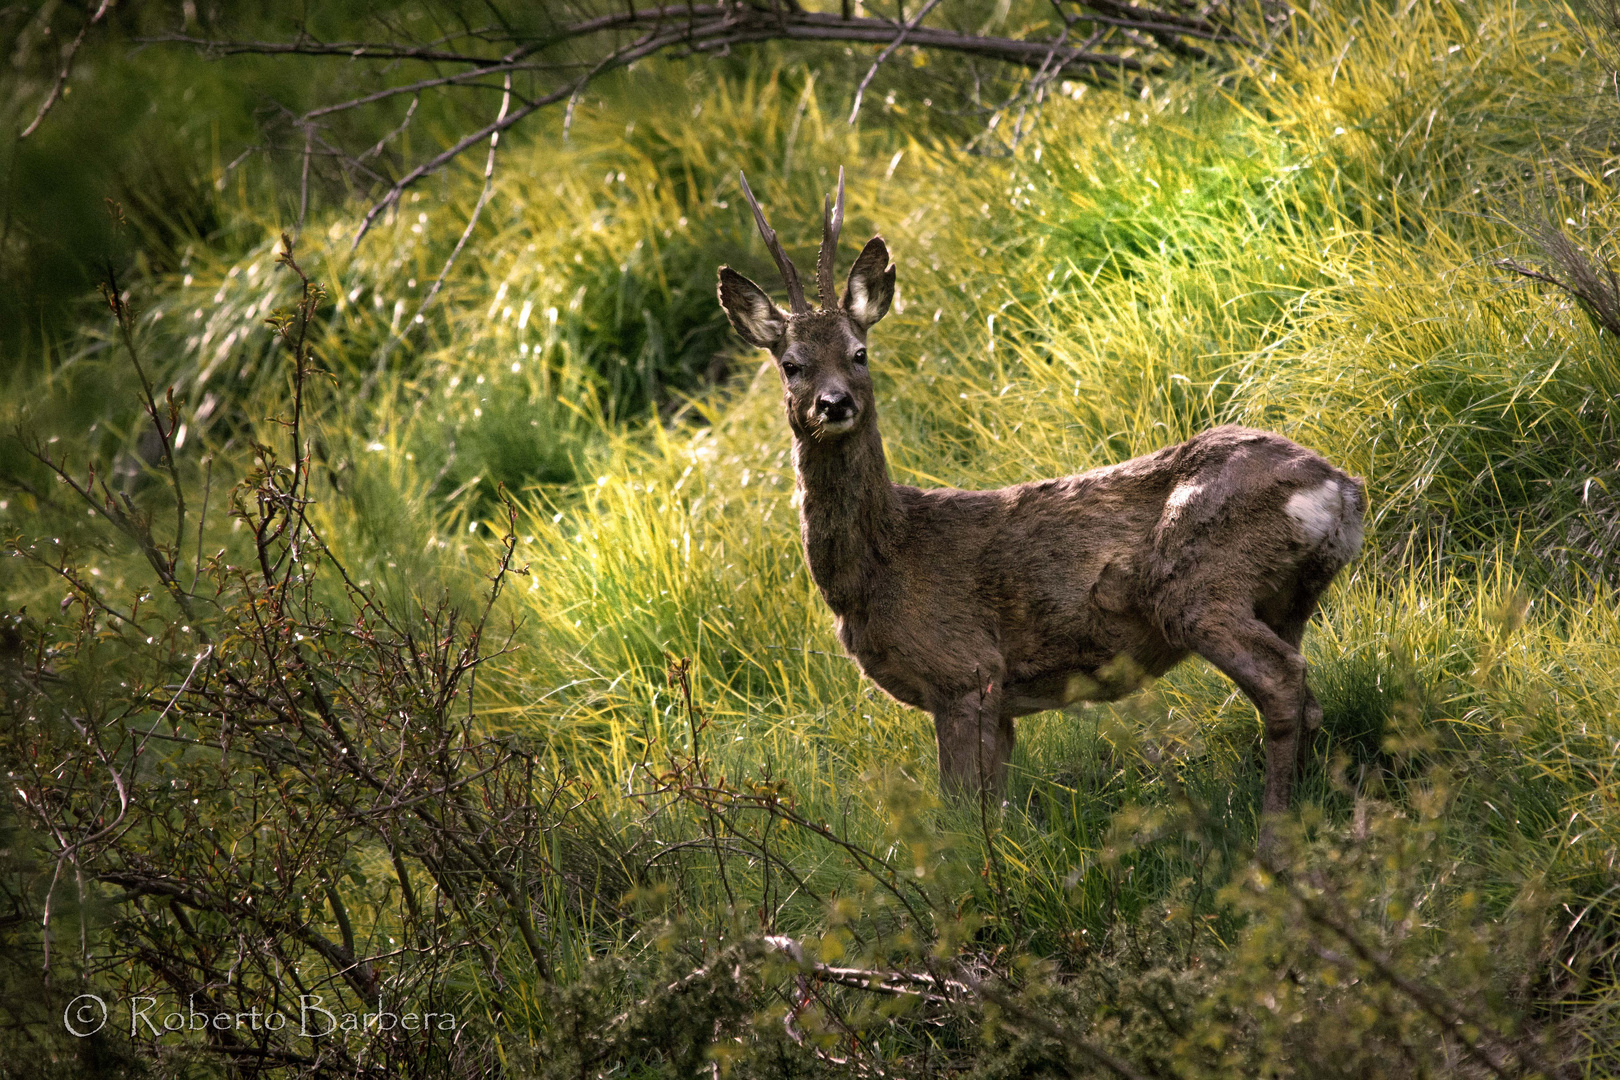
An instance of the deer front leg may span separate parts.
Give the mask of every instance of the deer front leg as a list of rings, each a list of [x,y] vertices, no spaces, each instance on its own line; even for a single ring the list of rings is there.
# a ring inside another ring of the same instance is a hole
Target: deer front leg
[[[983,792],[998,801],[1005,790],[1007,771],[1014,743],[1013,718],[1002,713],[1003,689],[1001,677],[984,678],[983,683],[971,691],[946,698],[934,712],[942,790],[948,797],[977,798]]]

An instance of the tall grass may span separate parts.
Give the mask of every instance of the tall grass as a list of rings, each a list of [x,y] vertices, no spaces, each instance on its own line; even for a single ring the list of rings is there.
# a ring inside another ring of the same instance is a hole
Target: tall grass
[[[1620,835],[1620,648],[1614,557],[1620,363],[1612,345],[1557,294],[1505,281],[1491,260],[1524,244],[1504,210],[1538,200],[1572,221],[1610,222],[1617,208],[1608,182],[1541,184],[1546,161],[1589,179],[1610,171],[1590,95],[1606,71],[1572,15],[1554,6],[1499,2],[1343,3],[1313,8],[1263,60],[1235,75],[1195,74],[1141,91],[1070,87],[1047,103],[1040,138],[1009,159],[962,157],[914,116],[855,131],[840,123],[843,92],[789,68],[757,68],[713,87],[689,88],[658,68],[629,80],[640,107],[585,108],[571,134],[505,150],[501,188],[440,306],[405,346],[390,346],[423,295],[477,190],[470,173],[401,208],[351,257],[340,219],[305,238],[334,298],[325,358],[343,390],[320,435],[336,496],[322,510],[338,549],[403,592],[474,587],[501,485],[521,500],[518,555],[530,574],[509,599],[519,647],[485,680],[486,723],[539,740],[554,763],[594,778],[605,831],[634,827],[632,793],[670,748],[691,750],[688,720],[666,677],[670,657],[689,657],[706,750],[727,774],[785,780],[809,815],[875,847],[908,843],[895,798],[931,799],[935,757],[928,719],[879,695],[842,654],[799,551],[793,478],[775,373],[731,338],[713,300],[713,269],[724,261],[774,281],[735,184],[742,167],[801,264],[818,234],[820,196],[841,164],[849,170],[848,238],[882,231],[899,263],[899,300],[871,344],[890,468],[902,482],[984,487],[1105,465],[1231,421],[1280,430],[1366,477],[1373,514],[1367,552],[1332,591],[1305,647],[1325,716],[1301,787],[1308,827],[1346,826],[1374,799],[1424,822],[1430,928],[1480,900],[1492,919],[1520,909],[1530,888],[1555,895],[1584,933],[1613,936]],[[1074,964],[1114,925],[1234,873],[1253,843],[1262,749],[1255,710],[1219,675],[1195,660],[1132,701],[1021,720],[1010,798],[991,826],[968,812],[938,809],[929,857],[995,866],[960,888],[987,912],[1010,895],[1025,942]],[[149,314],[150,332],[169,343],[198,443],[225,459],[250,437],[283,380],[253,326],[278,300],[265,244],[235,265],[201,251]],[[861,896],[862,873],[817,839],[782,837],[808,884],[776,914],[792,933],[826,930],[825,895]],[[701,873],[681,879],[681,904],[723,922],[729,890],[761,891],[758,868],[727,885]],[[1147,843],[1123,842],[1121,830],[1191,806],[1220,849],[1142,824]],[[95,370],[93,352],[29,390],[44,411]],[[1232,935],[1264,911],[1201,893],[1190,904]],[[40,588],[17,579],[7,603],[38,602]],[[579,954],[630,949],[646,943],[589,940]],[[27,527],[22,501],[2,513],[9,529]]]

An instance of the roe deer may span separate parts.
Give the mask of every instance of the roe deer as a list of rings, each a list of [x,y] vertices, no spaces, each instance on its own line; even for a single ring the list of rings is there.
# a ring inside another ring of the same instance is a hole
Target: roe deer
[[[834,614],[840,640],[867,676],[895,699],[933,714],[943,788],[958,793],[1001,793],[1014,741],[1012,718],[1085,700],[1114,700],[1196,652],[1233,680],[1260,711],[1266,740],[1263,813],[1286,811],[1304,730],[1320,725],[1321,709],[1307,685],[1301,637],[1323,591],[1362,544],[1364,484],[1281,435],[1235,426],[1217,427],[1145,456],[1078,474],[991,490],[920,489],[890,482],[878,427],[867,350],[868,331],[887,313],[894,295],[895,270],[882,237],[871,238],[854,262],[841,300],[835,293],[833,266],[845,195],[841,169],[836,203],[824,202],[823,233],[817,264],[821,309],[808,306],[797,274],[745,180],[742,189],[786,286],[790,308],[784,312],[756,284],[725,265],[719,269],[718,298],[733,327],[748,344],[771,351],[781,377],[799,487],[803,546],[811,574]]]

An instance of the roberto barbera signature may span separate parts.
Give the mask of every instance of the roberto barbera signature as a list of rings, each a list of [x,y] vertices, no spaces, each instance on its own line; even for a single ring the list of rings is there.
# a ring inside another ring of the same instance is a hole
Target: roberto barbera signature
[[[190,998],[184,1008],[165,1009],[156,997],[136,996],[127,1001],[128,1031],[131,1038],[163,1038],[187,1032],[219,1031],[284,1032],[306,1038],[322,1038],[337,1035],[357,1035],[394,1030],[415,1031],[455,1031],[459,1025],[454,1012],[387,1009],[379,996],[375,1012],[348,1012],[324,1008],[322,995],[300,995],[296,1010],[250,1008],[242,1012],[198,1008]],[[87,1037],[106,1029],[114,1014],[106,999],[94,994],[82,994],[70,1001],[62,1017],[67,1032],[79,1037]]]

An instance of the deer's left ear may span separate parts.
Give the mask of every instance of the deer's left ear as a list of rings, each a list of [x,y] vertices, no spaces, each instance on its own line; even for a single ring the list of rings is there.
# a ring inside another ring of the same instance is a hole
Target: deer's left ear
[[[881,237],[874,237],[866,245],[851,268],[842,305],[854,321],[864,329],[870,328],[888,312],[894,296],[896,272],[885,243]]]

